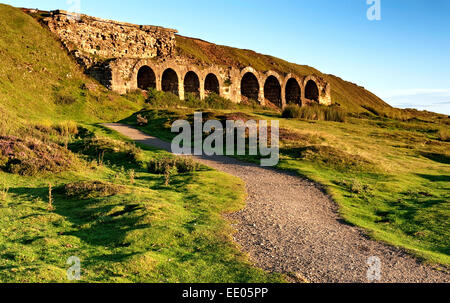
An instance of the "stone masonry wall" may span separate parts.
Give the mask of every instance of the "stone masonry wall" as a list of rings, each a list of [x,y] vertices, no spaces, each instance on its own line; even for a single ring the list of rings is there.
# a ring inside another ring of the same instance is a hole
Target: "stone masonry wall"
[[[68,12],[59,10],[50,12],[50,16],[44,19],[44,21],[52,32],[55,33],[69,51],[88,69],[102,61],[114,58],[126,58],[147,59],[159,56],[164,57],[170,57],[174,55],[175,51],[175,36],[176,30],[168,29],[156,26],[136,25],[97,18],[84,15],[75,15]]]

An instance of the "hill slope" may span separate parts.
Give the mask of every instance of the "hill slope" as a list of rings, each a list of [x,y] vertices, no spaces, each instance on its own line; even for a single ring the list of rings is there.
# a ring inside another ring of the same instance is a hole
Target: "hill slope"
[[[108,91],[86,76],[74,61],[70,58],[57,40],[35,20],[18,9],[5,5],[0,4],[0,112],[2,116],[0,127],[10,127],[21,119],[32,120],[40,119],[61,120],[69,119],[86,122],[107,120],[111,121],[125,116],[139,109],[136,96],[123,97]]]
[[[324,74],[310,66],[294,64],[275,57],[260,54],[253,51],[212,44],[208,42],[197,39],[185,37],[177,35],[177,46],[178,54],[188,58],[194,63],[200,64],[205,63],[211,63],[223,66],[230,66],[240,68],[251,66],[260,71],[274,70],[280,73],[294,73],[303,76],[311,74],[316,74],[327,80],[331,85],[333,102],[339,104],[351,112],[365,112],[367,108],[373,108],[380,112],[388,112],[392,110],[392,107],[370,92],[355,84],[345,81],[340,78],[333,75]]]

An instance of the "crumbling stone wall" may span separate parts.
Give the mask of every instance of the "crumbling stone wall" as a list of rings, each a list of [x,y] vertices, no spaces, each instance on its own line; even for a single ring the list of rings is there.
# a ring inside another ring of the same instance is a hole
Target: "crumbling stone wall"
[[[44,21],[52,32],[56,34],[69,51],[78,51],[89,57],[96,57],[101,59],[122,58],[137,58],[142,59],[153,58],[159,56],[170,57],[174,55],[175,51],[175,36],[176,30],[168,29],[156,26],[136,25],[97,18],[84,15],[76,15],[63,11],[58,11],[50,12],[50,16],[44,19]]]
[[[145,59],[159,57],[172,57],[175,53],[175,36],[176,30],[161,27],[144,25],[137,25],[109,20],[97,18],[85,15],[78,15],[60,10],[49,12],[48,17],[44,18],[44,22],[53,33],[57,36],[68,51],[74,56],[77,61],[86,71],[86,72],[108,88],[113,88],[112,78],[111,61],[122,58]]]

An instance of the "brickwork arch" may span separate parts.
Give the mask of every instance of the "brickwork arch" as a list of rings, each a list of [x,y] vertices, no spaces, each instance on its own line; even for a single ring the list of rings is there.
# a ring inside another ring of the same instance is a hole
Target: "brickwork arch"
[[[321,89],[319,85],[318,79],[315,76],[311,75],[305,78],[303,83],[304,89],[304,98],[308,100],[314,101],[318,103],[319,103],[320,99],[320,93]]]
[[[162,74],[161,78],[162,86],[162,91],[166,92],[170,92],[178,96],[180,96],[180,91],[179,89],[181,80],[179,76],[175,70],[169,67],[163,71]]]
[[[273,71],[270,71],[266,73],[266,77],[264,83],[264,98],[273,104],[281,108],[283,107],[282,90],[282,85],[283,81],[279,74]]]
[[[219,79],[214,73],[208,73],[206,76],[204,81],[205,95],[209,95],[210,93],[214,93],[218,95],[220,95],[221,87]]]
[[[302,94],[304,90],[302,89],[303,83],[303,81],[297,76],[293,74],[288,74],[285,78],[285,80],[283,86],[283,92],[285,96],[286,105],[287,104],[293,104],[302,105],[302,100],[304,97]]]
[[[184,91],[185,95],[188,94],[192,94],[197,97],[199,98],[200,96],[200,85],[201,83],[199,75],[195,72],[191,70],[186,73],[183,79]]]
[[[144,65],[138,70],[137,77],[137,85],[139,89],[145,90],[152,89],[150,88],[156,89],[156,74],[154,70],[150,67],[148,65]]]
[[[262,94],[262,87],[259,73],[255,69],[251,67],[247,67],[242,70],[240,74],[240,88],[241,100],[245,99],[250,100],[261,102],[263,101]]]

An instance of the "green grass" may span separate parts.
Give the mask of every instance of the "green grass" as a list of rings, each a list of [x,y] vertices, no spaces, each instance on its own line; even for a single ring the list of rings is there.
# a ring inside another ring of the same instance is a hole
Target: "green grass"
[[[246,114],[255,116],[260,119],[280,119],[281,158],[278,168],[295,171],[300,175],[321,183],[339,205],[342,217],[350,223],[365,228],[370,235],[376,239],[404,248],[426,261],[448,266],[450,261],[449,225],[450,205],[449,185],[450,177],[450,144],[441,140],[444,121],[428,122],[413,120],[408,122],[383,118],[348,118],[347,123],[303,120],[299,119],[282,119],[278,114],[258,113],[242,110]],[[193,111],[172,109],[159,110],[155,109],[139,113],[149,118],[149,124],[139,129],[168,141],[176,135],[169,132],[171,123],[178,119],[189,119]],[[233,111],[209,110],[208,118],[220,117]],[[122,121],[136,126],[136,117],[132,116]],[[248,161],[258,161],[253,157],[240,157]]]

